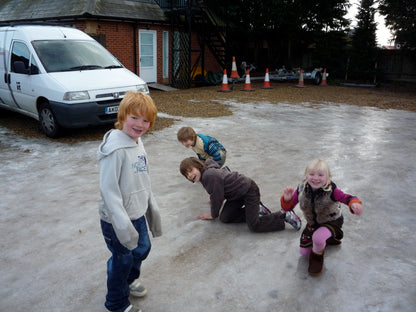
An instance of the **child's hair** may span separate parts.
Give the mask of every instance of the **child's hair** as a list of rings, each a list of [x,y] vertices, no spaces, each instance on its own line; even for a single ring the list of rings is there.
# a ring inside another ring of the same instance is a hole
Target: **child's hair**
[[[177,133],[177,137],[178,141],[182,142],[185,141],[190,140],[194,141],[196,137],[196,133],[193,128],[189,127],[183,127],[179,129]]]
[[[137,111],[139,111],[141,115],[149,121],[150,125],[149,129],[153,127],[157,114],[157,109],[155,104],[152,98],[148,95],[141,92],[135,92],[131,91],[126,93],[119,106],[118,116],[118,120],[115,124],[115,127],[120,130],[122,130],[124,122],[129,114],[137,116]]]
[[[304,177],[305,183],[304,187],[305,186],[307,182],[307,177],[308,173],[312,171],[325,172],[327,176],[327,180],[324,187],[322,188],[326,191],[330,191],[331,189],[331,174],[329,166],[324,160],[320,159],[312,159],[308,164],[305,170]]]
[[[189,157],[185,159],[180,163],[180,171],[182,175],[186,177],[187,173],[189,172],[194,168],[198,169],[201,173],[205,170],[206,167],[204,162],[195,157]]]

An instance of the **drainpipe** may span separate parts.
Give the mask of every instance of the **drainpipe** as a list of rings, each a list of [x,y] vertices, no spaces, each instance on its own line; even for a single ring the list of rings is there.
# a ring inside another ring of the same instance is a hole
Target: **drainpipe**
[[[188,4],[187,16],[188,18],[188,27],[189,31],[188,35],[189,37],[188,56],[188,67],[186,72],[187,74],[186,80],[187,86],[187,88],[190,88],[191,84],[191,76],[192,56],[192,1],[189,1]]]
[[[133,30],[134,30],[133,37],[133,43],[134,49],[133,53],[134,59],[134,72],[137,76],[138,74],[137,63],[137,33],[138,27],[137,23],[134,23]]]

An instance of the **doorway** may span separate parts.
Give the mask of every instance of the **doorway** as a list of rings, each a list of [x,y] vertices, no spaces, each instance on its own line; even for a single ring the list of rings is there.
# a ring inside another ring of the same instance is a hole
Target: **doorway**
[[[157,32],[153,30],[139,30],[139,57],[140,55],[139,66],[140,76],[144,81],[148,83],[157,82],[157,49],[156,38]]]

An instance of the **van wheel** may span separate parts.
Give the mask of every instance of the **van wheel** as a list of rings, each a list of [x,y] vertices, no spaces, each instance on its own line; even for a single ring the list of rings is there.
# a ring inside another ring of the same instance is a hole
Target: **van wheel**
[[[47,136],[52,138],[56,138],[59,136],[60,132],[60,127],[56,121],[56,119],[48,103],[44,103],[40,105],[39,116],[39,125],[42,132]]]
[[[322,74],[319,72],[318,71],[315,75],[314,81],[315,85],[320,85],[320,84],[322,80]]]

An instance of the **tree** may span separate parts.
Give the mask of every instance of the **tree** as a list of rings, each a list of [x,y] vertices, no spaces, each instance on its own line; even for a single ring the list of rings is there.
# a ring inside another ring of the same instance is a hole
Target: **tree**
[[[345,17],[349,4],[349,0],[310,0],[306,1],[296,0],[217,0],[215,6],[221,13],[223,20],[231,27],[227,34],[227,41],[230,45],[229,52],[236,56],[241,55],[239,59],[255,63],[261,67],[279,67],[285,64],[287,68],[301,66],[304,59],[304,54],[311,53],[319,59],[330,63],[330,59],[338,56],[334,54],[328,55],[328,46],[335,47],[340,50],[345,50],[345,42],[337,40],[347,33],[349,22]]]
[[[375,75],[375,66],[377,58],[377,51],[376,33],[377,25],[374,19],[376,10],[374,7],[374,0],[361,0],[356,17],[357,19],[357,25],[354,30],[352,38],[352,43],[349,66],[347,70],[348,72],[349,78],[368,81]]]
[[[381,15],[385,15],[386,26],[391,30],[394,35],[396,42],[402,44],[403,48],[412,49],[416,49],[416,0],[381,0],[378,8]]]

